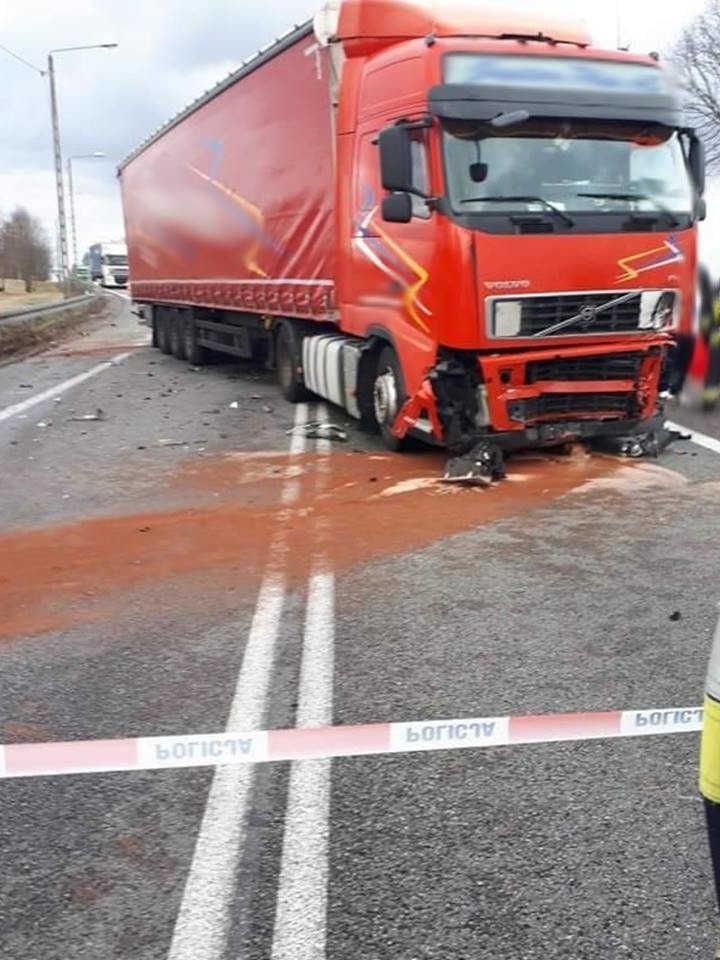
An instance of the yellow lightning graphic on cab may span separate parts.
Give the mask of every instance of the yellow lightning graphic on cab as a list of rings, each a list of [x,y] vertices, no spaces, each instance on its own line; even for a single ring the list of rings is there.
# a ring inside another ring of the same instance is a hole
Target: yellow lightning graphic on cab
[[[222,182],[189,164],[191,171],[216,188],[232,201],[243,209],[258,226],[262,230],[264,230],[264,217],[260,209]],[[248,271],[266,280],[270,276],[260,267],[257,261],[261,245],[260,241],[254,238],[244,256],[244,264]]]
[[[428,271],[407,254],[378,224],[374,218],[378,208],[374,207],[368,214],[360,226],[365,231],[371,223],[378,237],[382,239],[389,248],[398,258],[418,278],[416,282],[408,284],[385,264],[368,246],[364,237],[356,238],[356,243],[368,259],[390,276],[401,283],[405,288],[403,295],[403,303],[411,319],[425,332],[429,332],[429,327],[420,314],[421,309],[425,314],[430,315],[430,311],[421,303],[419,296],[421,291],[428,281],[430,276]]]
[[[682,262],[684,258],[681,249],[671,239],[667,239],[661,246],[618,260],[618,265],[624,272],[615,280],[619,283],[637,279],[643,273],[678,262]],[[641,261],[662,255],[662,259],[656,259],[642,266],[631,266]]]

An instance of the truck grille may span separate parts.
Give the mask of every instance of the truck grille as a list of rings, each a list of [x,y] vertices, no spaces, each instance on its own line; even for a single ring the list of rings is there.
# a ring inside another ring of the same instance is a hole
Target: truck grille
[[[526,365],[526,382],[530,384],[546,381],[601,381],[624,380],[635,381],[639,375],[643,354],[635,352],[630,352],[603,356],[572,358],[561,358],[531,362]]]
[[[619,418],[634,417],[638,415],[636,400],[633,393],[617,393],[549,394],[508,403],[508,416],[515,422],[527,423],[544,419],[561,419],[569,417],[589,415],[609,415]]]
[[[606,305],[623,296],[616,291],[598,293],[529,296],[518,298],[497,298],[492,303],[493,336],[505,336],[497,310],[501,304],[516,303],[519,316],[517,331],[509,335],[520,337],[532,337],[553,326],[576,317],[574,322],[546,336],[561,336],[611,334],[638,331],[641,314],[641,296],[639,292],[629,298],[611,306]]]

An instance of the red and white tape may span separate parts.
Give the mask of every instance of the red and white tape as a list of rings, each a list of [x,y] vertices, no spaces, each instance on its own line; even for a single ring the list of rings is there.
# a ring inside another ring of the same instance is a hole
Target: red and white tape
[[[473,749],[525,744],[619,738],[700,731],[702,724],[701,707],[639,710],[527,716],[514,716],[372,724],[365,725],[175,736],[21,744],[0,746],[0,778],[11,778],[207,766],[458,749]]]

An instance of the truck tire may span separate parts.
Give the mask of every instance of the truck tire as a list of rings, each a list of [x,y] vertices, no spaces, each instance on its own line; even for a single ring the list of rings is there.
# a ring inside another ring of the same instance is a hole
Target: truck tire
[[[207,362],[209,358],[209,350],[198,343],[196,322],[192,315],[189,315],[181,321],[181,329],[184,355],[184,359],[193,366],[201,366]]]
[[[291,325],[287,323],[282,323],[278,332],[276,340],[275,355],[277,379],[283,396],[289,403],[298,403],[308,400],[311,396],[304,383],[301,373],[301,348],[300,339]]]
[[[157,340],[158,346],[162,353],[166,354],[170,354],[171,350],[170,335],[170,324],[168,316],[164,312],[156,319],[157,331]]]
[[[394,349],[388,345],[381,350],[378,358],[373,387],[373,409],[375,420],[385,446],[393,452],[399,452],[407,447],[407,438],[399,439],[392,434],[392,426],[398,413],[406,399],[404,384],[401,369]]]
[[[170,351],[174,357],[180,360],[185,360],[185,350],[183,333],[184,323],[182,315],[174,314],[168,318],[169,329]]]

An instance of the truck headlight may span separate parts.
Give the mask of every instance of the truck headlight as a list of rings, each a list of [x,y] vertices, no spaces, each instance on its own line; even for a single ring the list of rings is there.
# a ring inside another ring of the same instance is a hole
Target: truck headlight
[[[509,337],[516,337],[520,333],[522,318],[522,301],[516,300],[500,300],[495,303],[493,313],[493,336],[498,338]]]
[[[674,327],[677,323],[679,311],[679,297],[675,291],[667,290],[663,291],[646,291],[641,294],[639,329],[664,330]]]

